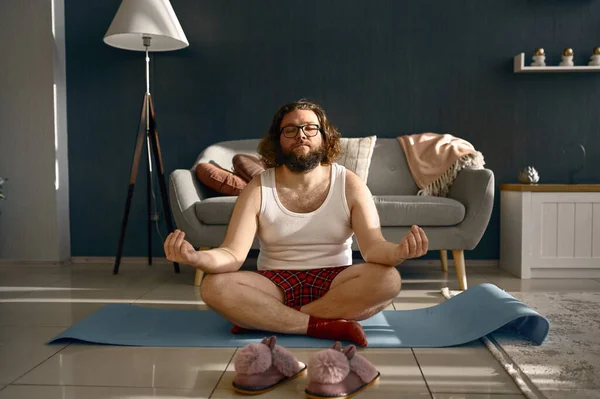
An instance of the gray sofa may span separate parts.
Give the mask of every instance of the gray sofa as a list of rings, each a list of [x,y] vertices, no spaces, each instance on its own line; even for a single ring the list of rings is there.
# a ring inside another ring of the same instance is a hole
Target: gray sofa
[[[459,172],[447,198],[416,195],[418,188],[411,175],[403,150],[395,138],[377,138],[367,180],[367,184],[373,196],[379,215],[384,237],[391,242],[400,242],[412,224],[422,226],[428,236],[430,250],[439,250],[443,271],[447,271],[447,250],[452,250],[460,287],[466,290],[467,284],[463,250],[471,250],[478,244],[488,224],[492,210],[494,195],[494,175],[490,169],[465,169]],[[257,154],[258,138],[215,143],[202,151],[190,169],[179,169],[172,172],[169,178],[171,207],[177,228],[185,232],[187,240],[197,248],[212,248],[221,245],[237,197],[222,196],[200,183],[195,174],[195,166],[201,162],[213,162],[226,169],[232,169],[232,157],[238,153]],[[259,249],[258,241],[255,237],[252,249]],[[358,250],[355,240],[352,250]],[[194,283],[199,284],[199,275]]]

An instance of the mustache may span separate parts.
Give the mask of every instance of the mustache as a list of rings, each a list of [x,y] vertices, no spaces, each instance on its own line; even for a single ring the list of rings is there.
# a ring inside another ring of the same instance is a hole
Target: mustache
[[[276,159],[277,164],[282,165],[286,165],[292,172],[301,173],[313,169],[319,165],[326,159],[326,153],[322,147],[315,150],[311,150],[308,154],[304,155],[295,154],[294,152],[290,151],[285,152],[281,151],[277,154]]]

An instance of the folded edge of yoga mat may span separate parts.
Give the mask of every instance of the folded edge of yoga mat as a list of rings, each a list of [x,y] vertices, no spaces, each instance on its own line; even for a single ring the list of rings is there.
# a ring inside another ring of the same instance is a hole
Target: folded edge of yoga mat
[[[509,327],[519,335],[541,345],[548,334],[549,324],[547,319],[495,285],[486,283],[473,287],[437,305],[420,309],[381,312],[370,318],[361,322],[366,334],[371,348],[384,347],[446,347],[460,345],[476,340],[503,327]],[[83,319],[50,341],[49,344],[78,343],[131,346],[187,347],[241,347],[257,341],[268,335],[277,335],[279,345],[292,348],[312,347],[319,348],[331,346],[332,341],[298,335],[276,334],[260,332],[238,335],[230,334],[231,323],[212,311],[149,308],[130,304],[109,304]]]

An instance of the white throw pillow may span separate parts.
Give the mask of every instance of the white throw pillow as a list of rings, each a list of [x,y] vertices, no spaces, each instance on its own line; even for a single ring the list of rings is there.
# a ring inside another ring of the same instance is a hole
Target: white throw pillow
[[[368,136],[370,137],[356,138],[341,138],[340,142],[342,153],[337,163],[344,166],[358,175],[366,184],[372,157],[376,141],[377,136]]]

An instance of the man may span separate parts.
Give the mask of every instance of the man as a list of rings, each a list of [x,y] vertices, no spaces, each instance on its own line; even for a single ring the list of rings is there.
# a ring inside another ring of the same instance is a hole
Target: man
[[[361,346],[367,346],[366,337],[358,321],[371,317],[389,305],[401,288],[401,277],[394,266],[409,258],[419,257],[427,253],[428,239],[421,228],[413,226],[400,244],[387,242],[382,235],[377,211],[368,187],[357,175],[334,162],[340,151],[340,134],[330,123],[321,107],[311,102],[301,100],[281,107],[275,115],[270,128],[258,149],[268,169],[248,183],[237,199],[223,243],[220,247],[206,251],[196,251],[179,230],[169,234],[163,247],[169,260],[197,267],[207,273],[201,285],[202,299],[214,310],[235,324],[232,332],[239,333],[245,330],[257,330],[306,335],[321,338],[352,341]],[[239,271],[251,247],[256,233],[261,242],[257,271]],[[365,263],[352,265],[351,242],[354,233]]]

